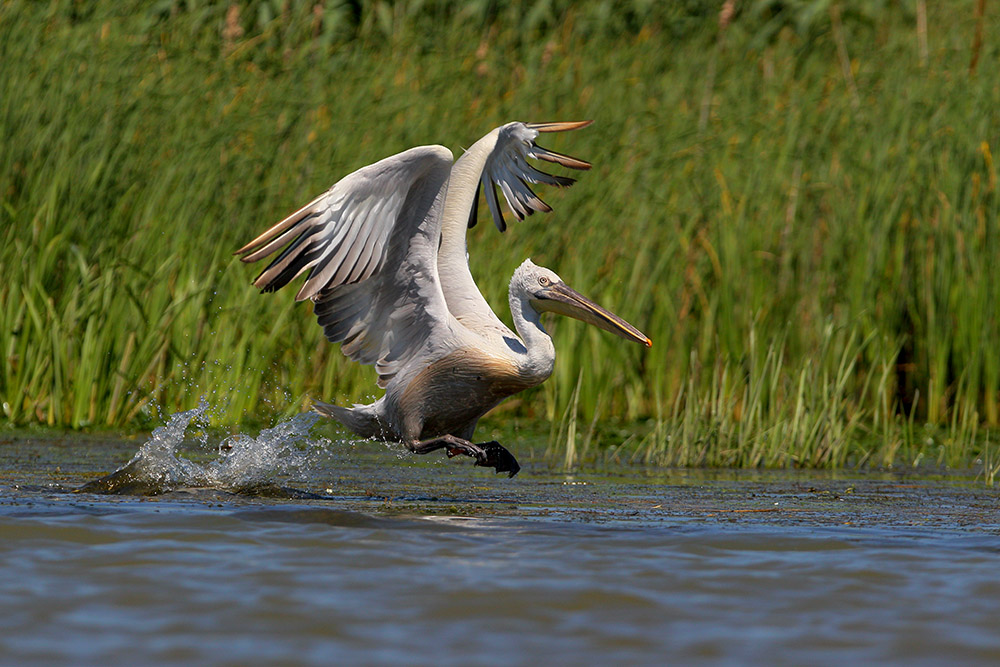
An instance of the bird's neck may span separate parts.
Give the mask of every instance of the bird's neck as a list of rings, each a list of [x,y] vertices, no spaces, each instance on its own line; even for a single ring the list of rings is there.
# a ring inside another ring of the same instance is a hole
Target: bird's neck
[[[509,299],[512,316],[517,333],[520,337],[525,349],[522,353],[522,371],[534,377],[539,383],[545,380],[551,373],[554,367],[555,351],[551,338],[540,322],[540,314],[532,307],[528,298],[518,290],[512,289],[509,295]]]

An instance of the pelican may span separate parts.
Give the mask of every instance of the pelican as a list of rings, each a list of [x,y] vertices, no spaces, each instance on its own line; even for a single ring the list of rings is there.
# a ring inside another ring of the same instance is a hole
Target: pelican
[[[496,316],[474,282],[468,264],[466,230],[476,224],[480,193],[484,193],[494,223],[502,233],[506,227],[496,191],[498,186],[515,218],[552,210],[529,188],[529,183],[569,187],[575,180],[538,171],[526,158],[549,161],[572,169],[589,170],[590,163],[540,147],[535,141],[540,133],[572,130],[588,126],[591,121],[534,123],[511,122],[495,129],[476,142],[455,162],[450,150],[440,145],[418,146],[361,168],[233,253],[253,263],[284,249],[252,282],[264,292],[273,292],[308,271],[295,300],[310,300],[327,339],[352,360],[374,366],[384,395],[372,404],[343,407],[315,400],[313,410],[338,421],[360,437],[401,443],[418,455],[445,448],[449,457],[461,454],[475,458],[475,464],[514,476],[520,468],[514,456],[498,442],[472,443],[478,419],[505,398],[542,383],[552,373],[555,355],[553,342],[539,320],[542,313],[553,312],[575,318],[650,347],[650,339],[629,323],[567,286],[554,272],[525,260],[515,271],[509,285],[509,302],[516,334]]]

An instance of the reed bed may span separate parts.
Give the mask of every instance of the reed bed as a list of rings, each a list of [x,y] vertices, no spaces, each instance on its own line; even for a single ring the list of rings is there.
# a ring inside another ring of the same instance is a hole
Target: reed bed
[[[255,273],[230,255],[249,238],[354,169],[415,144],[442,143],[456,152],[506,120],[596,119],[592,128],[549,140],[552,147],[594,161],[575,187],[542,194],[556,212],[513,225],[503,237],[487,224],[469,232],[473,272],[487,298],[506,319],[506,280],[527,255],[641,327],[655,342],[648,351],[571,321],[551,322],[559,357],[553,378],[541,388],[507,402],[491,420],[519,418],[552,422],[550,453],[569,465],[591,455],[625,456],[664,464],[740,466],[967,465],[997,455],[988,443],[1000,417],[1000,325],[996,263],[1000,246],[996,164],[1000,107],[998,14],[982,15],[974,1],[938,6],[834,2],[813,13],[794,3],[752,2],[718,3],[541,3],[361,2],[34,2],[9,0],[0,9],[0,401],[7,425],[139,429],[208,395],[220,424],[264,423],[301,411],[313,395],[342,402],[367,400],[375,392],[370,369],[354,366],[324,341],[307,305],[293,303],[290,294],[260,295],[249,284]]]

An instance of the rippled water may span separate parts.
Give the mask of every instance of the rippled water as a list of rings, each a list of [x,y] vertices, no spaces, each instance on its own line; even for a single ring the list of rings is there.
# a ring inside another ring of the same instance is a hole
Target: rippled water
[[[0,662],[16,664],[200,663],[223,664],[609,664],[723,663],[810,664],[852,661],[996,663],[1000,658],[1000,502],[997,491],[959,479],[917,479],[895,476],[708,473],[617,468],[563,475],[527,461],[514,480],[446,457],[409,458],[378,444],[312,440],[302,418],[275,431],[218,444],[204,440],[179,447],[186,423],[145,443],[92,438],[0,438]],[[162,494],[153,497],[70,492],[133,458],[146,448],[136,478],[159,476]]]

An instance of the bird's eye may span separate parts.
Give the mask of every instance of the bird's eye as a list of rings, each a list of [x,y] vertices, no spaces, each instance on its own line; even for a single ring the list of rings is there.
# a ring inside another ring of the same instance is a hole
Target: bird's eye
[[[542,286],[547,286],[551,283],[550,282],[549,278],[545,276],[540,276],[538,279],[539,284]]]

